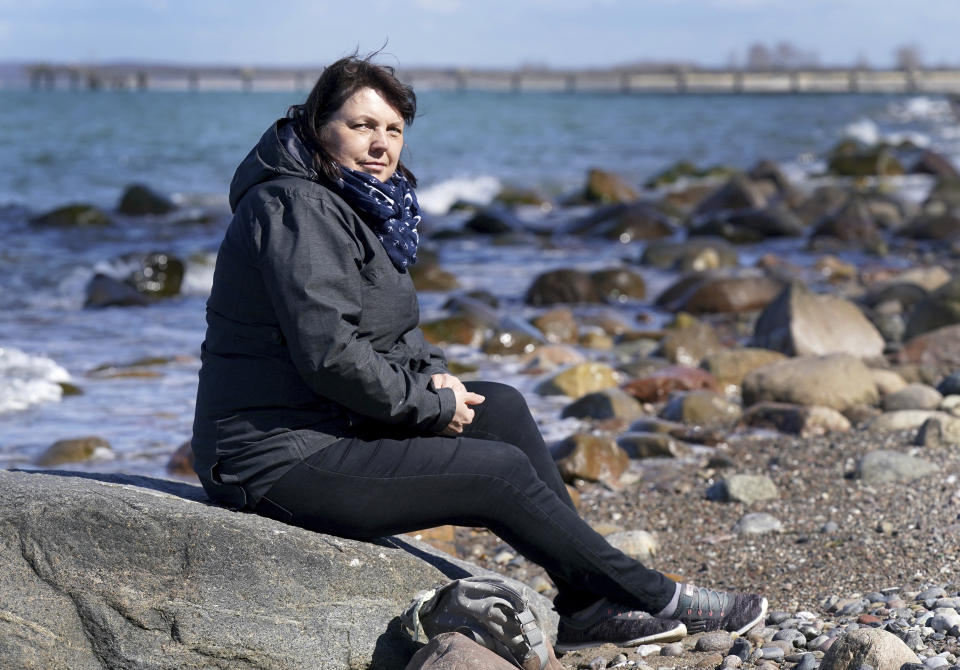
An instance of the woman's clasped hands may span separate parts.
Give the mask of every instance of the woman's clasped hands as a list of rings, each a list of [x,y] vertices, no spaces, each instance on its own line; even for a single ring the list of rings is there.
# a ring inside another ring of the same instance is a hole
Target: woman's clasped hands
[[[479,404],[486,400],[484,396],[467,390],[463,383],[455,376],[448,373],[438,373],[431,376],[435,389],[449,388],[454,391],[456,399],[456,412],[448,425],[441,433],[445,435],[452,436],[461,434],[466,426],[472,422],[474,417],[474,411],[470,406]]]

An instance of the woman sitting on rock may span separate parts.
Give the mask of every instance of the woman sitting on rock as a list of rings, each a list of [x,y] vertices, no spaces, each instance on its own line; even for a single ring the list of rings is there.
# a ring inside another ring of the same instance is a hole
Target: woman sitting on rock
[[[727,593],[676,582],[615,550],[579,516],[521,394],[506,384],[462,381],[447,371],[443,351],[427,343],[418,327],[418,300],[408,270],[417,257],[419,212],[413,174],[399,161],[406,127],[414,121],[416,100],[413,90],[394,77],[393,69],[353,56],[327,66],[306,100],[272,125],[239,166],[231,183],[230,201],[234,216],[220,248],[209,302],[192,444],[199,478],[213,500],[324,533],[364,540],[446,524],[488,527],[527,558],[543,566],[559,590],[554,604],[560,616],[558,650],[610,643],[626,646],[677,639],[687,632],[720,629],[742,633],[763,619],[768,602],[758,595]]]

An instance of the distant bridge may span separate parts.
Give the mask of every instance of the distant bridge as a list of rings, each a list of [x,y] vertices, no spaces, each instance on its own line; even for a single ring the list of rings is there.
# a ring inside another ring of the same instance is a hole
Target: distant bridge
[[[960,69],[947,68],[902,69],[816,68],[755,70],[684,67],[585,69],[576,70],[546,69],[398,68],[397,73],[401,79],[422,89],[464,90],[653,93],[913,93],[960,94]],[[140,90],[309,90],[322,71],[322,67],[255,67],[122,64],[85,64],[72,65],[37,63],[26,66],[31,88],[38,89]]]

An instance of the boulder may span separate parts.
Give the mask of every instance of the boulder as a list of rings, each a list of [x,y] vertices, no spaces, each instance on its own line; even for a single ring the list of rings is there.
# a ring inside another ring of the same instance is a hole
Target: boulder
[[[858,405],[874,405],[879,401],[879,395],[869,370],[858,357],[848,354],[831,354],[824,356],[804,356],[773,363],[748,373],[744,379],[742,389],[744,405],[749,406],[762,401],[770,401],[830,407],[841,412]]]
[[[841,176],[858,177],[881,176],[894,176],[904,174],[904,169],[899,161],[887,147],[878,147],[862,148],[841,144],[834,151],[829,160],[828,171],[833,174]]]
[[[749,504],[760,501],[773,500],[778,499],[779,495],[777,487],[769,477],[762,475],[734,474],[720,480],[710,487],[707,492],[707,498],[714,501],[725,502],[738,502]]]
[[[168,473],[179,477],[183,477],[196,480],[197,476],[194,469],[194,464],[195,460],[190,441],[188,440],[180,445],[171,455],[167,462],[165,469]]]
[[[836,185],[824,185],[816,188],[805,201],[796,208],[796,213],[808,226],[817,223],[825,216],[837,210],[847,202],[850,196],[846,188]]]
[[[417,262],[408,268],[412,281],[418,291],[450,291],[459,288],[460,284],[456,276],[442,268],[439,263],[439,258],[435,251],[421,247],[417,253]]]
[[[960,174],[949,158],[931,150],[925,148],[913,164],[910,170],[910,174],[928,174],[943,178],[954,179],[960,179]]]
[[[112,458],[112,451],[110,443],[102,438],[94,436],[89,437],[71,438],[56,441],[35,459],[35,466],[50,467],[67,463],[74,463],[86,461],[97,457]]]
[[[845,205],[838,209],[827,214],[816,224],[812,234],[813,238],[829,237],[843,242],[870,245],[876,245],[881,239],[880,228],[869,208],[861,198],[853,197]]]
[[[875,327],[855,305],[839,296],[814,294],[798,283],[792,283],[762,312],[755,325],[751,345],[779,351],[789,355],[821,355],[833,353],[847,353],[861,357],[880,356],[884,349],[884,340]]]
[[[616,483],[629,465],[629,455],[619,447],[613,438],[585,433],[578,433],[567,438],[556,447],[554,453],[559,470],[565,481],[572,481],[578,479]]]
[[[683,293],[679,299],[669,303],[669,308],[673,311],[682,310],[693,314],[716,313],[739,313],[763,309],[769,305],[782,291],[784,287],[782,282],[764,275],[742,276],[708,276],[703,277],[691,287]]]
[[[805,233],[805,225],[798,216],[782,205],[761,209],[748,209],[717,213],[698,220],[690,232],[691,235],[708,235],[720,237],[735,244],[744,244],[758,242],[768,238],[785,237],[802,237]]]
[[[892,370],[871,368],[870,372],[873,379],[881,396],[889,395],[898,392],[907,386],[908,382],[898,373]]]
[[[660,415],[665,419],[682,423],[688,425],[711,427],[724,427],[733,425],[739,419],[742,412],[740,405],[727,398],[724,394],[711,391],[688,391],[675,393],[671,397]]]
[[[907,341],[897,353],[897,361],[902,364],[916,364],[938,368],[945,368],[947,372],[960,368],[960,325],[949,325],[917,336]]]
[[[598,290],[589,273],[571,269],[559,269],[546,272],[536,277],[534,281],[527,291],[525,301],[528,305],[542,306],[566,303],[599,303],[605,300]]]
[[[618,386],[619,381],[617,372],[605,364],[594,362],[584,362],[570,367],[552,376],[538,385],[535,391],[541,395],[564,395],[576,399],[592,392]]]
[[[130,285],[112,277],[97,273],[88,283],[85,290],[85,298],[84,307],[93,308],[99,308],[115,306],[145,306],[149,304],[149,300]]]
[[[721,387],[728,385],[740,386],[745,375],[751,371],[773,362],[784,360],[785,354],[773,350],[760,348],[743,348],[739,349],[723,350],[708,355],[700,362],[700,367],[711,373]]]
[[[155,191],[149,187],[141,184],[132,184],[127,186],[118,203],[117,208],[118,213],[132,216],[155,215],[161,215],[174,211],[177,207],[168,197]]]
[[[421,329],[427,341],[438,346],[447,346],[453,344],[457,344],[475,347],[479,347],[486,338],[487,328],[470,315],[458,314],[421,324]]]
[[[640,403],[629,394],[618,388],[610,388],[585,395],[563,409],[560,417],[565,418],[569,417],[600,420],[618,418],[630,422],[639,418],[645,414]]]
[[[639,194],[635,188],[618,175],[610,172],[598,169],[592,169],[588,171],[587,181],[584,191],[584,199],[589,202],[610,203],[624,203],[633,202],[639,200]]]
[[[913,383],[893,393],[885,395],[882,400],[882,406],[885,412],[890,412],[900,410],[933,410],[939,407],[943,399],[943,395],[933,387],[925,384]]]
[[[854,476],[869,483],[882,483],[900,481],[905,482],[930,475],[939,472],[939,468],[926,460],[898,452],[886,450],[876,450],[866,453],[858,462]]]
[[[643,299],[646,294],[645,282],[640,274],[625,268],[612,268],[591,272],[590,278],[595,288],[596,293],[601,299],[616,302]]]
[[[809,406],[772,402],[760,402],[746,409],[739,420],[741,424],[749,427],[773,429],[783,433],[797,435],[805,438],[833,432],[845,432],[851,430],[851,423],[845,416],[833,408],[814,406]]]
[[[0,641],[5,667],[94,669],[104,667],[377,668],[401,670],[414,651],[400,630],[398,616],[417,592],[482,571],[409,538],[385,538],[373,544],[315,533],[250,514],[237,513],[208,504],[199,486],[134,476],[81,473],[33,473],[0,471],[0,558],[4,567],[0,580]],[[527,595],[549,634],[555,625],[548,600],[514,581]]]
[[[573,234],[599,236],[624,243],[640,240],[658,239],[671,236],[676,232],[676,227],[669,217],[649,203],[642,202],[606,206],[573,223],[568,232]]]
[[[676,242],[661,240],[648,243],[640,259],[640,264],[660,269],[686,271],[702,271],[723,268],[735,267],[739,264],[738,251],[728,242],[720,238],[698,237],[681,242]]]
[[[138,259],[139,267],[125,280],[140,293],[150,298],[162,298],[175,296],[180,293],[185,269],[184,262],[170,254],[163,252],[153,252],[142,256]]]
[[[697,366],[703,358],[723,349],[716,332],[709,324],[697,321],[693,321],[681,327],[669,329],[660,341],[659,352],[663,357],[671,362],[686,366]]]
[[[733,176],[723,185],[698,205],[694,212],[694,217],[719,212],[737,210],[752,210],[765,208],[767,202],[767,198],[763,190],[746,175],[738,174]]]
[[[942,285],[930,294],[916,302],[907,319],[904,337],[910,339],[927,332],[946,326],[960,324],[960,277],[953,279]]]
[[[838,636],[830,646],[820,663],[819,670],[858,670],[864,666],[868,666],[877,670],[899,670],[905,664],[920,664],[919,658],[901,639],[892,633],[878,628],[864,626],[855,630],[845,632]]]
[[[677,365],[664,367],[651,372],[646,376],[629,381],[621,387],[635,398],[643,402],[659,402],[667,399],[672,392],[676,391],[704,389],[709,390],[717,390],[716,381],[712,375],[704,370],[686,366]]]
[[[519,218],[510,210],[502,206],[491,206],[480,210],[464,224],[464,228],[471,232],[486,235],[496,235],[515,232],[522,230],[523,225]]]
[[[524,205],[537,207],[545,211],[551,209],[553,205],[552,201],[548,196],[536,189],[531,189],[510,185],[504,185],[493,199],[494,202],[510,207],[522,206]]]
[[[105,212],[91,205],[83,204],[72,204],[49,211],[30,219],[30,223],[41,226],[66,227],[104,226],[113,224],[112,220]]]

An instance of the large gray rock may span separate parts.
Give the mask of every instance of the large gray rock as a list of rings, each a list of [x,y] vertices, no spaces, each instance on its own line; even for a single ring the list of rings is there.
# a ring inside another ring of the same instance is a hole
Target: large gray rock
[[[53,472],[0,472],[0,639],[0,654],[4,667],[94,669],[106,667],[169,668],[403,668],[413,650],[399,631],[399,614],[417,592],[480,570],[408,538],[386,538],[377,543],[353,541],[315,533],[250,514],[232,512],[206,503],[198,486],[132,476]],[[547,599],[523,588],[550,633],[554,626]]]
[[[876,670],[899,670],[904,663],[919,663],[919,659],[902,640],[892,633],[874,628],[864,627],[843,634],[832,644],[819,665],[821,670],[853,670],[867,664]]]
[[[879,332],[855,305],[844,299],[836,296],[815,294],[799,284],[795,283],[786,288],[774,301],[770,303],[757,320],[753,336],[752,345],[782,352],[788,355],[821,355],[833,353],[848,353],[861,357],[872,357],[882,355],[885,343]]]
[[[832,354],[825,356],[804,356],[773,363],[754,370],[745,376],[742,387],[744,405],[748,406],[763,401],[769,401],[829,407],[841,412],[858,405],[874,405],[880,398],[870,371],[859,358],[848,354]]]
[[[870,483],[878,483],[898,481],[909,481],[932,474],[938,471],[938,467],[925,460],[898,452],[886,450],[875,450],[864,455],[857,464],[856,477]]]

